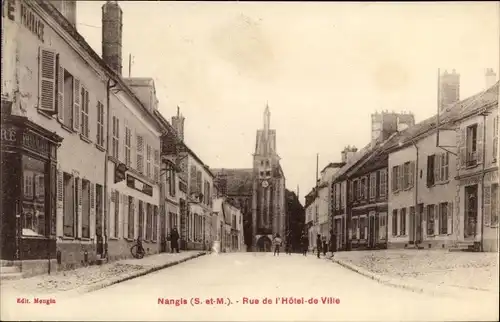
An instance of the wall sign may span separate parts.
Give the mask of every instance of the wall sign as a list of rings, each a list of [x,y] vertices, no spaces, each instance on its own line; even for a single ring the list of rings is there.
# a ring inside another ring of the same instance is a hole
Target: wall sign
[[[26,5],[25,3],[19,1],[13,0],[3,0],[2,3],[3,6],[2,11],[2,17],[5,18],[6,17],[12,21],[21,20],[17,22],[19,22],[27,29],[32,33],[43,43],[44,41],[44,30],[45,26],[41,19],[36,16]],[[18,10],[17,3],[15,2],[20,2],[20,14],[16,15],[16,10]]]
[[[150,196],[153,196],[153,187],[132,176],[128,174],[127,177],[127,186],[143,193]]]
[[[8,127],[5,125],[0,129],[0,133],[1,141],[2,143],[6,142],[7,143],[15,143],[16,141],[17,133],[17,129],[12,127]]]

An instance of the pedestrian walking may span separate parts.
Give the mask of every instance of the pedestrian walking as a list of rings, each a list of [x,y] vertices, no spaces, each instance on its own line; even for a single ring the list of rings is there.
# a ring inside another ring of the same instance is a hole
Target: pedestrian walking
[[[179,253],[179,247],[178,242],[179,238],[179,234],[176,227],[174,227],[170,234],[171,248],[171,252],[173,253],[175,249],[176,253]]]
[[[279,256],[280,247],[282,243],[282,238],[281,240],[280,234],[276,234],[276,236],[273,240],[274,248],[275,246],[274,252],[274,256],[276,256],[276,254]]]
[[[326,236],[323,236],[323,242],[322,246],[323,254],[326,258],[327,250],[328,252],[327,241]]]
[[[316,244],[317,258],[320,258],[320,256],[322,248],[322,239],[320,234],[317,234]]]

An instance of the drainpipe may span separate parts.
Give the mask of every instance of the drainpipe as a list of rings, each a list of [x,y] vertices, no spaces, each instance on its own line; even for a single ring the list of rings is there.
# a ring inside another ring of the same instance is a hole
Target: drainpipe
[[[111,84],[112,79],[110,77],[107,82],[106,91],[106,114],[107,119],[106,128],[106,148],[105,152],[104,175],[104,194],[103,211],[104,215],[103,222],[104,233],[103,248],[103,253],[101,258],[108,258],[108,232],[107,228],[108,216],[108,163],[110,144],[110,133],[109,129],[110,119],[110,93],[111,89],[115,87],[117,83]]]
[[[482,113],[483,119],[483,144],[482,159],[483,163],[482,168],[482,179],[481,186],[482,190],[481,195],[481,204],[482,208],[481,213],[481,234],[480,247],[480,251],[483,252],[484,250],[483,244],[484,240],[483,233],[484,235],[484,188],[485,176],[486,152],[485,154],[486,146],[486,117],[487,113],[486,111]]]
[[[412,144],[413,144],[416,150],[415,174],[414,183],[415,190],[414,199],[415,206],[414,207],[414,220],[417,216],[418,206],[418,189],[419,167],[419,151],[418,147],[412,139]],[[415,219],[414,224],[414,244],[417,249],[418,249],[417,231],[417,223]],[[422,222],[422,218],[418,218],[421,219],[418,221]],[[422,227],[419,228],[422,229]]]

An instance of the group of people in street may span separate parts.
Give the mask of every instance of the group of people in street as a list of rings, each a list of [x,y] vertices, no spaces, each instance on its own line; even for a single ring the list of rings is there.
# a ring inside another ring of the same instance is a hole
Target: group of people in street
[[[336,236],[333,230],[330,230],[330,237],[328,242],[326,236],[321,236],[321,234],[317,234],[316,239],[316,244],[315,251],[316,249],[317,258],[319,258],[322,253],[325,257],[327,254],[327,252],[331,252],[331,257],[333,257],[336,250]],[[301,242],[302,252],[303,256],[307,256],[307,253],[309,249],[309,240],[308,236],[306,232],[304,232],[301,237]]]

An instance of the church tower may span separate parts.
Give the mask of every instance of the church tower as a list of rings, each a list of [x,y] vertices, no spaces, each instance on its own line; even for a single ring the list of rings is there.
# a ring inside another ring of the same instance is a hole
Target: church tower
[[[279,234],[283,239],[285,235],[285,180],[276,148],[276,131],[270,127],[271,112],[267,104],[263,117],[263,129],[257,130],[255,152],[253,156],[253,170],[254,180],[253,184],[252,217],[252,222],[254,245],[258,250],[261,249],[270,250],[270,244],[274,235]]]

